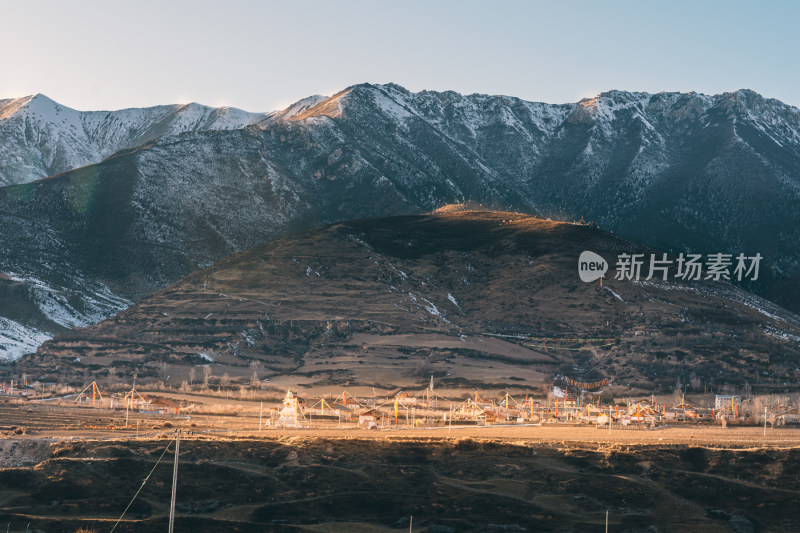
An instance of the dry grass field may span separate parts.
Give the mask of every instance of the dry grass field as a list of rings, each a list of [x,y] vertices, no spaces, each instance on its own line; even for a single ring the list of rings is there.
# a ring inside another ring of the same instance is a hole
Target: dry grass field
[[[800,429],[768,428],[749,427],[687,426],[642,430],[544,425],[365,430],[351,427],[258,430],[258,415],[208,414],[184,416],[129,413],[129,429],[110,429],[124,424],[125,411],[29,403],[0,403],[0,521],[10,531],[74,532],[85,526],[89,531],[109,531],[166,448],[167,452],[115,531],[156,531],[166,527],[171,486],[175,429],[182,431],[175,531],[353,531],[375,532],[408,531],[411,515],[413,531],[445,532],[498,531],[605,531],[605,512],[609,511],[609,531],[787,532],[800,530]]]

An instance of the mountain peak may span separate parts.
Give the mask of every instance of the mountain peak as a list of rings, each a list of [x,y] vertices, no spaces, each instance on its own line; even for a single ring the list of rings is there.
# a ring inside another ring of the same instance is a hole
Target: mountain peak
[[[0,120],[7,119],[19,113],[26,111],[32,111],[41,114],[46,111],[50,111],[57,107],[62,108],[60,105],[45,95],[38,93],[33,95],[5,100],[0,100]]]
[[[74,111],[73,109],[62,105],[42,93],[38,93],[31,96],[25,97],[26,103],[25,101],[24,107],[40,110],[56,108]]]
[[[768,100],[758,93],[749,89],[739,89],[737,90],[723,93],[716,96],[720,99],[729,102],[747,106],[760,103]]]
[[[615,100],[626,100],[624,101],[638,100],[652,96],[652,94],[650,93],[638,91],[629,91],[613,89],[611,90],[601,92],[597,97]]]
[[[739,89],[735,91],[723,93],[714,97],[717,102],[728,111],[749,120],[756,120],[764,124],[771,126],[783,121],[788,121],[787,126],[795,138],[800,136],[800,109],[784,103],[779,100],[765,97],[750,89]]]
[[[33,115],[45,122],[68,122],[72,123],[80,112],[68,107],[62,105],[43,94],[37,92],[37,94],[26,97],[20,99],[20,104],[13,114],[23,113],[28,116]]]
[[[343,109],[342,105],[345,98],[353,89],[353,87],[344,90],[328,98],[317,102],[313,105],[307,105],[293,114],[281,117],[290,120],[304,120],[309,118],[313,118],[325,116],[331,118],[338,118],[342,116]],[[298,105],[294,104],[290,109]]]
[[[240,129],[264,120],[268,115],[264,113],[250,113],[233,108],[213,108],[196,103],[125,109],[116,111],[79,111],[63,105],[40,93],[24,97],[0,101],[0,185],[25,183],[100,161],[120,150],[137,147],[156,138],[192,131],[225,130]]]
[[[56,102],[52,99],[45,95],[41,93],[35,93],[37,94],[27,97],[31,100],[30,101],[51,103],[55,104]]]
[[[302,99],[279,111],[272,113],[268,119],[276,120],[279,119],[288,120],[294,118],[299,114],[309,110],[329,98],[328,96],[316,94]]]

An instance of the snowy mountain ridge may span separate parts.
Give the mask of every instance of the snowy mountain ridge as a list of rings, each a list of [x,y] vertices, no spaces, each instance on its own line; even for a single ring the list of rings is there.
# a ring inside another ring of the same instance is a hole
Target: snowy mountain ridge
[[[81,157],[101,157],[101,144],[124,145],[131,139],[148,139],[135,150],[121,150],[95,164],[41,180],[0,189],[0,313],[9,342],[0,339],[0,356],[11,357],[37,348],[43,337],[57,335],[67,328],[108,317],[127,305],[224,256],[300,229],[337,221],[431,211],[444,204],[466,200],[561,220],[589,220],[625,238],[669,251],[760,253],[765,258],[761,280],[748,288],[792,310],[800,309],[800,132],[800,110],[746,90],[716,95],[611,91],[574,103],[548,105],[512,97],[425,91],[414,93],[394,84],[360,84],[329,97],[314,95],[276,113],[260,114],[190,105],[110,112],[75,112],[42,97],[0,102],[0,169],[22,168],[16,179],[27,181],[25,172]],[[43,293],[65,295],[57,314]]]
[[[135,147],[158,137],[192,131],[239,129],[264,120],[270,113],[250,113],[231,107],[213,108],[193,103],[181,105],[168,105],[145,108],[134,108],[115,111],[78,111],[62,105],[41,94],[21,98],[0,100],[0,185],[24,183],[97,162],[122,149]]]

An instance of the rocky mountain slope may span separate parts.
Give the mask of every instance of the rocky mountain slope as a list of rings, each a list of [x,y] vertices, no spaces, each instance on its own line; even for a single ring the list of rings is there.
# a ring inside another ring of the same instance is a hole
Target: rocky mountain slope
[[[354,86],[330,98],[311,97],[242,129],[189,131],[163,136],[132,149],[122,150],[100,163],[39,181],[0,188],[0,273],[0,316],[5,321],[0,349],[8,358],[30,350],[71,323],[85,324],[112,313],[223,256],[297,229],[341,220],[428,211],[453,200],[468,200],[563,220],[587,219],[624,237],[667,250],[759,254],[764,257],[759,280],[746,287],[790,309],[800,310],[800,174],[800,110],[745,90],[713,96],[672,93],[651,94],[614,91],[573,104],[556,105],[533,103],[509,97],[408,91],[394,84]]]
[[[543,385],[557,373],[588,381],[609,378],[619,387],[672,387],[678,378],[687,384],[692,376],[713,387],[747,381],[763,387],[798,381],[800,318],[725,282],[619,281],[612,278],[618,253],[650,251],[589,225],[554,222],[516,213],[475,210],[465,205],[446,207],[431,214],[351,221],[300,232],[227,257],[94,326],[68,331],[41,346],[37,355],[24,361],[31,375],[58,367],[61,380],[91,370],[94,377],[102,377],[107,368],[137,369],[139,376],[185,378],[191,366],[211,363],[215,373],[248,378],[256,361],[274,384],[317,386],[341,384],[399,388],[426,383],[432,373],[446,386],[492,388]],[[581,251],[593,250],[609,260],[611,270],[604,284],[581,282],[576,268]]]

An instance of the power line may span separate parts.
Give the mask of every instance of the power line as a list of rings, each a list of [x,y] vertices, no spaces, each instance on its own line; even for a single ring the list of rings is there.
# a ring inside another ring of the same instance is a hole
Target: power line
[[[113,532],[128,510],[145,485],[160,462],[166,453],[169,447],[173,441],[171,440],[166,447],[159,458],[154,466],[146,477],[143,481],[141,485],[121,515],[112,528],[110,533],[114,533]]]

